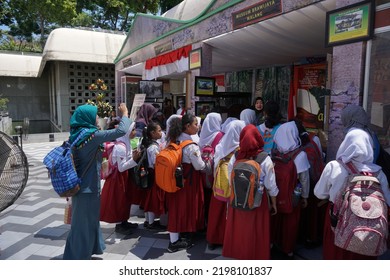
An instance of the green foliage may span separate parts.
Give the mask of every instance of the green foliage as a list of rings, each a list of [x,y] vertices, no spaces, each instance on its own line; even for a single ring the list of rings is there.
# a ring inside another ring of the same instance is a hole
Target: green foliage
[[[162,14],[179,4],[183,0],[160,0],[160,3],[159,3],[161,11]]]
[[[9,99],[7,98],[1,98],[0,96],[0,111],[7,111],[7,104],[9,101]]]
[[[83,27],[98,28],[119,31],[128,31],[136,13],[142,13],[155,14],[160,11],[164,12],[181,2],[181,0],[72,0],[0,0],[0,25],[8,26],[9,30],[0,30],[0,50],[27,51],[42,51],[48,34],[54,29],[60,27]],[[37,46],[37,39],[39,35],[39,40],[40,46]]]

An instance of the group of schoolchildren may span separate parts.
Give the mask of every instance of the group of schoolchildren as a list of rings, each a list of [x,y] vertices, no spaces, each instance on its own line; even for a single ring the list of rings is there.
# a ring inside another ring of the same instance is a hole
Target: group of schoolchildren
[[[343,164],[352,163],[358,172],[375,173],[379,180],[386,204],[390,205],[390,194],[386,177],[374,160],[374,139],[359,106],[351,106],[343,111],[342,121],[346,128],[345,137],[334,160],[325,165],[319,137],[309,134],[298,120],[283,121],[278,104],[272,101],[265,103],[261,97],[255,100],[253,108],[243,110],[238,118],[230,117],[223,122],[220,113],[209,113],[203,121],[190,113],[172,115],[166,122],[166,130],[162,132],[162,125],[152,119],[158,110],[148,103],[141,106],[136,119],[123,137],[117,139],[112,154],[112,163],[117,166],[116,172],[105,181],[101,196],[100,220],[110,223],[116,223],[115,230],[126,235],[131,234],[138,224],[129,222],[131,205],[138,205],[145,213],[144,228],[151,230],[167,230],[169,235],[168,253],[193,247],[193,234],[204,230],[210,251],[222,245],[222,255],[229,258],[242,259],[271,259],[271,251],[276,250],[284,255],[285,259],[294,259],[293,251],[298,240],[303,238],[308,245],[316,245],[323,240],[323,259],[364,259],[377,257],[354,253],[334,245],[335,238],[330,219],[330,210],[349,173]],[[154,181],[150,188],[142,190],[135,185],[133,170],[141,156],[141,148],[146,150],[148,161],[148,174],[154,175],[154,166],[158,155],[170,142],[179,143],[187,140],[192,141],[182,149],[182,162],[184,185],[180,190],[170,193],[164,192]],[[256,160],[262,152],[266,155],[258,163],[261,170],[258,177],[259,183],[264,188],[259,206],[250,210],[237,209],[231,205],[231,200],[219,200],[205,179],[210,172],[218,183],[232,186],[235,164],[247,160]],[[211,146],[214,151],[212,166],[202,158],[202,149]],[[299,189],[297,203],[292,202],[297,185]],[[319,165],[319,174],[313,175],[313,165]],[[220,168],[222,163],[226,165],[227,170]],[[227,179],[221,178],[224,171]],[[308,150],[309,145],[315,153]]]

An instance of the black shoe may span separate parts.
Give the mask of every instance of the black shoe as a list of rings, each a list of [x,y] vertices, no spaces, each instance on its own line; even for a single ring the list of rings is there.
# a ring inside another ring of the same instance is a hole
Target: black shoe
[[[138,228],[138,224],[137,223],[133,223],[126,221],[124,223],[123,221],[121,225],[126,228],[130,229],[134,229]]]
[[[125,235],[129,235],[133,233],[133,230],[129,228],[124,227],[122,224],[117,224],[115,227],[115,232]]]
[[[210,243],[208,245],[208,249],[212,251],[216,249],[219,245]]]
[[[313,249],[320,246],[321,244],[321,242],[317,241],[306,240],[304,244],[305,248],[309,249]]]
[[[180,239],[173,243],[169,242],[169,245],[167,250],[171,253],[176,252],[180,250],[188,249],[192,247],[194,245],[190,243],[186,240]]]
[[[143,227],[146,229],[149,225],[148,221],[146,221],[143,223]]]
[[[160,224],[159,221],[155,221],[151,224],[147,224],[149,225],[146,227],[148,230],[157,231],[165,231],[166,229],[166,227]]]

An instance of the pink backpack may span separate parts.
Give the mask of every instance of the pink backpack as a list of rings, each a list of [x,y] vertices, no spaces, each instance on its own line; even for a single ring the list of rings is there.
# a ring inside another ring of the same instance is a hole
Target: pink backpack
[[[203,182],[203,186],[207,188],[211,188],[213,185],[214,178],[213,174],[214,168],[214,158],[215,148],[222,138],[224,134],[221,130],[216,135],[211,145],[205,145],[201,150],[201,156],[206,165],[206,167],[201,174]]]
[[[363,255],[370,256],[377,256],[381,255],[387,251],[388,223],[387,219],[388,209],[380,183],[375,174],[365,172],[359,173],[351,162],[345,164],[339,161],[349,173],[343,189],[337,194],[333,209],[333,216],[337,218],[337,223],[334,229],[335,237],[334,241],[335,245],[346,250]]]
[[[104,149],[102,154],[103,160],[101,166],[101,179],[102,179],[106,180],[114,171],[116,167],[112,163],[112,152],[115,145],[118,144],[125,146],[126,145],[122,142],[118,141],[110,141],[104,143]]]

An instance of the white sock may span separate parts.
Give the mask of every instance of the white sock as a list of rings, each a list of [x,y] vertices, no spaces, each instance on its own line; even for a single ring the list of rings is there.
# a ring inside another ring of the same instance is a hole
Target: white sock
[[[152,212],[148,212],[148,221],[150,225],[154,222],[155,218],[155,214]]]
[[[148,215],[149,217],[148,213],[150,212],[144,212],[145,220],[147,222],[149,222]]]
[[[171,243],[173,243],[179,240],[179,233],[177,233],[169,232],[170,240]]]

